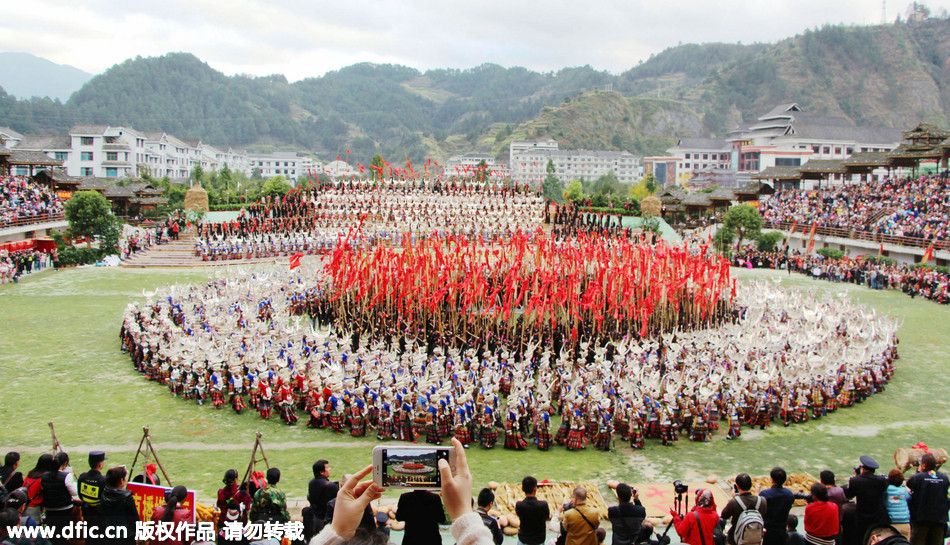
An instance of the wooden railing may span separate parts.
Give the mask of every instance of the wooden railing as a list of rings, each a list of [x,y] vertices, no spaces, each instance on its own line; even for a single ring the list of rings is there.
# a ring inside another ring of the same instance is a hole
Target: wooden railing
[[[830,236],[842,238],[913,247],[926,248],[933,244],[935,249],[950,250],[950,241],[944,240],[927,239],[916,237],[890,235],[873,231],[862,231],[858,230],[816,226],[816,234],[824,236]],[[792,223],[786,222],[763,222],[763,229],[775,229],[785,231],[791,230]],[[812,230],[810,225],[800,223],[796,228],[797,232],[808,234]]]
[[[36,224],[60,221],[64,221],[65,219],[64,213],[58,213],[54,214],[45,214],[18,218],[14,220],[0,222],[0,229],[5,229],[15,227],[26,226]]]

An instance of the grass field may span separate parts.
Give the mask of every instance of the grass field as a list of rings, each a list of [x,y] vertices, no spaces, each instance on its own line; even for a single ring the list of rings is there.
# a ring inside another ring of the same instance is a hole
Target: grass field
[[[210,273],[206,270],[147,270],[80,268],[25,277],[19,284],[0,286],[0,411],[5,421],[0,430],[0,451],[15,449],[25,454],[22,467],[33,467],[37,454],[51,447],[47,421],[54,421],[61,444],[72,454],[75,468],[83,470],[88,450],[106,449],[112,464],[130,464],[144,425],[149,426],[160,457],[174,482],[197,490],[207,503],[227,468],[245,469],[256,430],[262,432],[268,461],[282,469],[284,489],[293,497],[304,497],[313,460],[329,458],[336,476],[368,464],[376,439],[351,439],[327,431],[285,426],[275,418],[266,422],[250,411],[242,415],[172,398],[165,387],[147,381],[134,371],[128,357],[119,351],[118,336],[122,311],[128,302],[142,298],[142,291],[170,283],[203,281]],[[788,285],[826,295],[845,290],[861,302],[903,322],[897,375],[884,393],[824,419],[789,428],[775,427],[763,432],[744,429],[741,441],[725,441],[721,434],[710,443],[698,444],[682,441],[670,448],[651,442],[640,452],[623,445],[611,452],[568,452],[560,448],[547,452],[482,451],[476,447],[468,451],[478,487],[488,481],[519,481],[528,472],[541,478],[639,482],[731,476],[741,471],[764,475],[777,463],[791,472],[831,469],[846,477],[860,454],[871,454],[887,468],[895,448],[922,442],[950,448],[950,389],[946,364],[950,350],[950,309],[924,300],[912,300],[901,293],[873,291],[848,285],[777,275]],[[737,271],[741,278],[772,276],[770,271]]]

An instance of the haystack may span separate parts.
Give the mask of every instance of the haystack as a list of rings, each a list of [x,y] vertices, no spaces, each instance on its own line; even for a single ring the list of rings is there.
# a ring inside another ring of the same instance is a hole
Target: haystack
[[[644,217],[660,217],[662,212],[662,204],[659,198],[655,196],[650,196],[643,199],[640,203],[640,208]]]
[[[184,209],[187,211],[206,212],[210,209],[209,204],[208,192],[199,185],[195,185],[186,192],[184,200]]]

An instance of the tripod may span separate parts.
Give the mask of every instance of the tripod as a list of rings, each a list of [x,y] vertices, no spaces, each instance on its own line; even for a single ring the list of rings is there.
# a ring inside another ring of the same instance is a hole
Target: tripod
[[[683,493],[677,493],[674,503],[674,509],[681,518],[685,516],[686,512],[688,512],[688,507],[689,499],[687,494]],[[668,536],[669,531],[674,527],[672,520],[664,531],[662,535],[658,538],[658,542],[662,545],[670,543],[670,539]]]

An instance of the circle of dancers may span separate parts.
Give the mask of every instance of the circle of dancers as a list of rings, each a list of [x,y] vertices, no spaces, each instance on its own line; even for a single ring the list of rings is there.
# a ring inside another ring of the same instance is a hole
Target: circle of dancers
[[[467,313],[446,314],[446,308],[464,306],[463,287],[457,284],[445,294],[437,285],[409,287],[435,298],[417,300],[416,316],[393,300],[401,293],[381,285],[407,281],[409,277],[367,268],[375,277],[359,280],[369,253],[347,253],[338,246],[329,265],[291,269],[275,266],[189,286],[173,285],[127,307],[119,338],[137,370],[184,399],[242,412],[249,409],[294,425],[301,416],[307,426],[385,440],[442,442],[454,435],[467,446],[550,449],[559,444],[570,450],[614,448],[619,440],[641,449],[649,438],[670,445],[682,438],[707,442],[723,426],[727,440],[739,437],[743,428],[802,423],[852,405],[885,388],[897,358],[897,324],[841,297],[822,300],[766,282],[728,287],[728,276],[701,285],[690,276],[691,298],[709,297],[703,312],[678,301],[673,319],[645,314],[654,302],[639,300],[629,317],[585,299],[601,268],[607,272],[600,285],[608,292],[610,265],[588,264],[584,292],[566,304],[567,314],[540,303],[519,302],[515,283],[487,284],[501,290],[492,297],[477,301]],[[537,246],[513,244],[507,251],[524,253],[510,271],[535,261],[543,285],[547,257],[539,250]],[[699,267],[670,251],[657,267],[683,266],[671,277],[695,275]],[[486,246],[488,267],[507,272],[506,251]],[[408,262],[414,251],[409,244],[389,258]],[[605,245],[632,258],[636,250],[608,241]],[[433,275],[438,282],[454,265],[444,263]],[[524,299],[540,298],[544,289],[536,286]],[[583,242],[561,250],[583,254]],[[643,281],[643,268],[629,280]],[[720,270],[715,262],[703,276]],[[490,272],[468,275],[493,279]],[[381,267],[394,265],[381,257]]]

